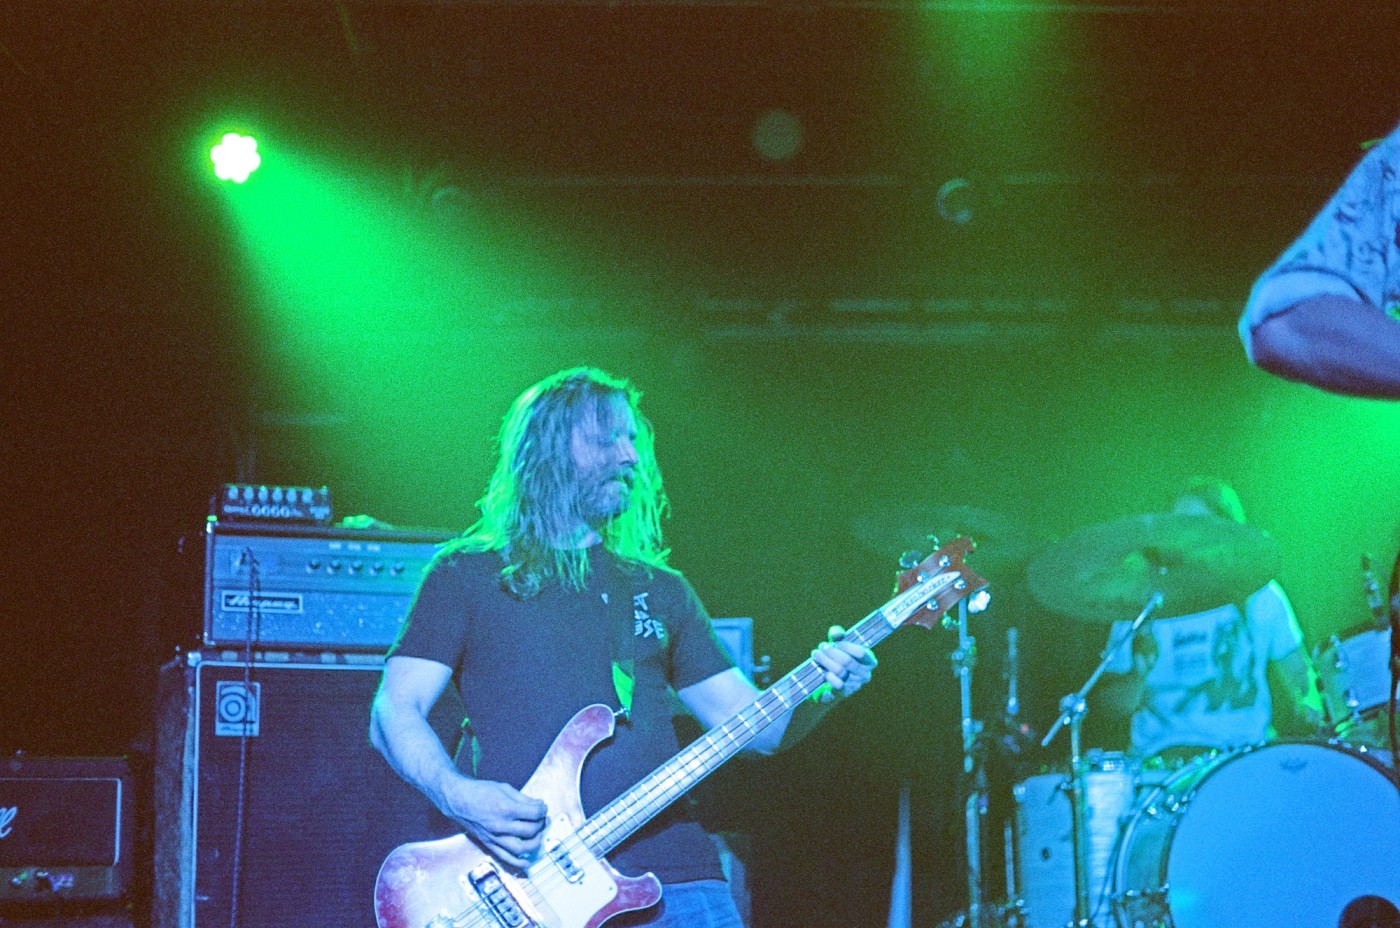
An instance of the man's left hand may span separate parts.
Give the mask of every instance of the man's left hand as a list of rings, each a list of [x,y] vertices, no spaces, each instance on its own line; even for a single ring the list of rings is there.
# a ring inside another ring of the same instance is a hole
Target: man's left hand
[[[872,650],[845,639],[847,630],[837,624],[829,629],[828,640],[812,651],[812,659],[825,673],[827,689],[820,698],[822,702],[827,703],[850,697],[869,681],[878,662]]]

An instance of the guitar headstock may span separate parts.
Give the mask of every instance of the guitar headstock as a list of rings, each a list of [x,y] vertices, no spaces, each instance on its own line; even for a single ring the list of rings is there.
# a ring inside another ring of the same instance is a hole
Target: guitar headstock
[[[893,624],[910,623],[932,629],[947,611],[963,599],[984,589],[989,583],[963,562],[976,546],[967,536],[960,536],[945,544],[918,564],[899,574],[896,586],[897,594],[886,607],[886,618]]]

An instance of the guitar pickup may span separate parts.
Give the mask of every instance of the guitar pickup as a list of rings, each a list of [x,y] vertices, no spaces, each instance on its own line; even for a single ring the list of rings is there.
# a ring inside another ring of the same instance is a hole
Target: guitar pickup
[[[502,928],[533,928],[537,925],[524,911],[494,868],[480,868],[469,876],[469,880],[481,901],[485,904]]]
[[[567,851],[560,842],[556,842],[545,851],[548,857],[561,871],[567,882],[577,884],[583,881],[585,874],[577,865]]]

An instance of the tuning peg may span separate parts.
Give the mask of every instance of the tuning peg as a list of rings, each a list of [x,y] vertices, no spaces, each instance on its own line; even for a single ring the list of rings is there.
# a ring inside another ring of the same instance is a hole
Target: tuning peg
[[[919,565],[923,561],[923,556],[917,549],[910,549],[905,551],[901,554],[898,562],[900,567],[906,570],[911,569]]]

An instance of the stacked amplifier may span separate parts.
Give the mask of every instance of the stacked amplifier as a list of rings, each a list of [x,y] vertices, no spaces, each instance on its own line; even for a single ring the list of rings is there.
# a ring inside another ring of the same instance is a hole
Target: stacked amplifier
[[[396,845],[440,833],[445,824],[428,801],[402,782],[368,743],[369,711],[385,652],[396,638],[427,564],[451,534],[433,531],[346,527],[272,520],[301,500],[228,494],[205,526],[202,619],[198,649],[182,653],[161,670],[155,771],[155,876],[152,923],[159,928],[280,928],[289,924],[373,926],[373,884],[380,861]],[[434,710],[433,723],[446,749],[452,753],[464,712],[450,694]]]

